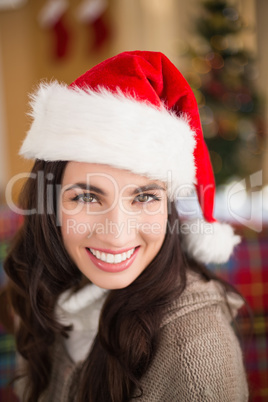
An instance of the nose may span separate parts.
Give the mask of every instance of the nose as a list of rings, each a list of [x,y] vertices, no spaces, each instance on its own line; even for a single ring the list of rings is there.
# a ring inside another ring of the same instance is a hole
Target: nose
[[[101,219],[102,226],[104,230],[95,233],[99,241],[103,243],[107,248],[122,248],[130,246],[138,246],[138,216],[131,214],[127,211],[120,205],[116,205],[113,209],[103,215]]]

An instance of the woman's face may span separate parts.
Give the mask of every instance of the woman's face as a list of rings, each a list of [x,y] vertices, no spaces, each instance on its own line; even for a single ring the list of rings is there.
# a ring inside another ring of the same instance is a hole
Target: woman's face
[[[164,241],[167,221],[167,197],[164,183],[105,165],[75,162],[68,162],[63,176],[60,212],[61,229],[64,244],[71,258],[83,274],[91,281],[100,287],[108,289],[116,289],[123,288],[131,284],[145,269],[158,253]]]

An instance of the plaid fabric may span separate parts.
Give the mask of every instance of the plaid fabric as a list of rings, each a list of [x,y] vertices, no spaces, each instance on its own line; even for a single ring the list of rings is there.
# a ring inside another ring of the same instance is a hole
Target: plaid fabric
[[[14,394],[12,388],[9,384],[14,375],[15,359],[15,345],[13,336],[6,334],[3,328],[4,327],[0,327],[0,401],[7,402],[13,402],[18,401]]]
[[[15,346],[14,337],[11,335],[6,333],[0,323],[0,401],[7,402],[18,402],[17,398],[14,394],[10,382],[14,376],[15,362]],[[2,265],[4,257],[5,257],[10,239],[14,236],[18,228],[20,220],[20,217],[3,207],[1,207],[0,210],[0,288],[5,282],[5,276]]]
[[[260,233],[253,232],[243,228],[237,228],[244,239],[237,248],[235,253],[227,264],[215,267],[210,267],[212,270],[236,287],[246,299],[253,312],[254,318],[251,337],[249,334],[251,326],[249,317],[244,310],[238,318],[239,327],[241,330],[245,364],[248,376],[251,393],[251,402],[263,402],[268,401],[268,226]],[[8,384],[14,374],[15,362],[15,348],[13,336],[6,334],[4,330],[0,325],[0,401],[7,402],[17,402],[17,399],[13,393],[12,388]],[[18,216],[4,209],[0,209],[0,285],[4,283],[5,279],[2,267],[2,263],[10,239],[17,230],[20,220]]]
[[[260,233],[253,232],[243,228],[237,228],[237,232],[239,232],[244,240],[237,248],[235,253],[232,257],[229,262],[216,268],[217,274],[235,286],[244,297],[248,303],[253,313],[253,323],[244,308],[238,318],[238,322],[241,333],[245,364],[248,376],[251,394],[251,401],[258,402],[263,402],[268,401],[268,226]]]

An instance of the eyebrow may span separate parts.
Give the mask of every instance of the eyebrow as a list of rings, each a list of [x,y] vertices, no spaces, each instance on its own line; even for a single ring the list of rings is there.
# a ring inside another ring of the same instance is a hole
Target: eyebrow
[[[93,191],[101,195],[106,196],[107,194],[100,188],[96,186],[91,185],[84,183],[75,183],[66,189],[65,192],[76,188],[83,189],[81,190]],[[161,190],[165,191],[167,190],[163,187],[154,183],[146,185],[137,187],[132,191],[131,195],[135,195],[148,191],[157,190]]]
[[[94,191],[94,192],[104,196],[108,195],[103,191],[103,190],[96,186],[91,185],[84,183],[75,183],[66,189],[65,192],[73,189],[78,188],[84,190],[90,191]]]

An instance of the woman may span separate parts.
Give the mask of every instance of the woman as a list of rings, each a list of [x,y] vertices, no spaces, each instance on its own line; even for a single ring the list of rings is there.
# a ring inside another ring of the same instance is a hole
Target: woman
[[[213,216],[214,183],[212,170],[202,133],[196,101],[188,84],[173,64],[162,53],[136,51],[122,53],[96,66],[77,79],[68,87],[55,82],[41,86],[32,101],[33,122],[20,151],[24,157],[36,159],[32,173],[22,193],[22,205],[25,215],[24,223],[5,262],[5,269],[8,275],[11,302],[17,318],[16,338],[22,372],[17,384],[17,392],[24,401],[135,401],[245,401],[249,398],[240,347],[230,323],[240,305],[242,299],[205,267],[204,263],[227,261],[239,239],[230,226],[216,222]],[[197,221],[184,221],[179,224],[175,201],[189,193],[195,185],[204,219]]]

